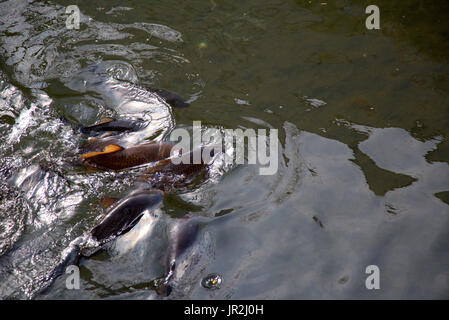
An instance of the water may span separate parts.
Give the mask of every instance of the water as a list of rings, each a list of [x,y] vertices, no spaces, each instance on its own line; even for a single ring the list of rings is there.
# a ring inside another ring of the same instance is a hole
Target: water
[[[365,30],[367,1],[290,1],[197,1],[188,3],[135,1],[13,1],[0,2],[0,160],[0,298],[41,299],[161,299],[151,283],[165,273],[159,259],[167,249],[169,229],[185,214],[201,220],[198,238],[179,260],[170,299],[240,299],[449,298],[449,79],[448,4],[444,1],[377,1],[381,14],[381,30]],[[90,172],[66,170],[66,166],[84,140],[61,117],[73,123],[92,124],[106,116],[137,116],[154,121],[149,131],[127,137],[130,144],[150,139],[162,141],[173,128],[191,128],[192,122],[199,120],[206,129],[274,128],[279,130],[279,167],[276,175],[261,176],[257,165],[214,166],[209,178],[168,194],[160,207],[145,216],[132,231],[117,240],[107,251],[81,262],[81,290],[66,290],[64,275],[44,294],[39,293],[70,242],[89,231],[106,213],[99,200],[105,197],[126,195],[132,188],[136,172]],[[157,116],[145,113],[145,106],[158,104],[142,88],[152,86],[169,89],[187,98],[192,105],[187,109],[160,108]],[[120,82],[110,91],[92,77],[79,77],[90,65],[104,66]],[[76,3],[82,12],[80,30],[67,30],[65,8]],[[380,270],[380,290],[366,290],[366,266],[377,265]],[[223,280],[219,289],[210,291],[201,286],[201,279],[209,274],[219,274]],[[138,109],[117,108],[125,99]],[[90,79],[95,90],[82,90]]]

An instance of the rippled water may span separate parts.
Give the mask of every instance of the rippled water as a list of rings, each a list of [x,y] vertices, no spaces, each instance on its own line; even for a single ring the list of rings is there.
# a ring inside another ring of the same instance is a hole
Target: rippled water
[[[446,1],[414,1],[404,2],[376,1],[381,11],[381,30],[365,30],[365,1],[332,1],[323,6],[321,1],[160,1],[10,1],[0,2],[0,297],[28,299],[160,298],[151,282],[165,274],[160,259],[169,245],[167,236],[183,215],[198,217],[201,229],[193,245],[179,258],[170,299],[449,298],[449,49],[447,21],[449,9]],[[100,202],[104,197],[125,196],[133,187],[137,171],[89,172],[74,170],[68,165],[85,139],[72,128],[79,124],[92,124],[106,116],[142,118],[152,122],[146,131],[125,135],[129,145],[148,140],[165,140],[173,128],[192,128],[192,121],[201,120],[204,128],[233,129],[279,129],[279,168],[275,175],[261,176],[257,165],[214,165],[208,178],[166,195],[162,204],[104,252],[80,262],[81,290],[66,290],[64,274],[44,293],[39,292],[49,284],[48,278],[73,240],[86,233],[100,221],[106,211]],[[175,91],[191,102],[190,108],[172,109],[146,88],[154,86]],[[67,5],[77,4],[81,11],[80,30],[65,28]],[[380,270],[380,290],[366,290],[366,266],[377,265]],[[214,272],[224,277],[219,290],[201,288],[202,278]]]

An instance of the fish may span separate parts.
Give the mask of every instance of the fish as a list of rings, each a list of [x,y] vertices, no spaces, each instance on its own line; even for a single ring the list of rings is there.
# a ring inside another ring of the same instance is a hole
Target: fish
[[[164,257],[163,263],[166,268],[166,280],[170,278],[176,266],[176,261],[195,241],[198,235],[199,229],[199,220],[189,217],[183,217],[185,218],[178,219],[171,228],[169,236],[169,247]]]
[[[146,212],[153,209],[162,201],[164,194],[159,190],[135,190],[108,208],[105,218],[86,235],[77,238],[73,240],[63,253],[61,260],[51,273],[44,280],[45,286],[39,290],[39,294],[45,294],[49,290],[56,279],[64,273],[68,266],[73,265],[78,265],[83,257],[89,257],[99,251],[103,246],[130,231],[140,220]]]
[[[180,149],[180,156],[189,157],[188,163],[178,163],[172,162],[173,158],[165,159],[159,161],[154,165],[146,169],[143,174],[136,179],[136,183],[143,183],[148,185],[149,187],[167,192],[185,185],[195,178],[203,173],[207,175],[210,164],[205,162],[202,157],[200,163],[194,163],[194,152],[201,152],[201,155],[205,148],[210,152],[210,156],[214,157],[215,154],[213,149],[205,147],[201,147],[186,154],[182,155],[182,149]]]
[[[182,97],[178,94],[174,92],[164,89],[154,87],[150,87],[149,90],[156,93],[165,100],[168,104],[174,108],[185,108],[190,106],[190,103],[188,102]]]
[[[138,120],[126,119],[104,118],[97,123],[89,126],[79,125],[79,131],[83,134],[91,136],[98,136],[107,133],[113,133],[117,134],[125,132],[134,132],[142,130],[146,128],[150,123],[150,121],[148,121],[137,119]]]
[[[105,244],[130,231],[140,220],[145,212],[155,207],[162,201],[164,193],[159,190],[135,190],[125,197],[119,200],[111,206],[110,206],[104,219],[90,231],[89,235],[95,245],[92,247],[85,246],[81,251],[82,256],[89,256],[98,251]]]
[[[113,109],[121,116],[137,117],[146,120],[151,120],[151,126],[146,127],[145,134],[148,137],[157,134],[164,136],[174,128],[175,124],[172,112],[172,107],[186,107],[190,105],[179,94],[163,89],[140,86],[127,78],[138,79],[132,66],[122,61],[104,61],[99,63],[89,65],[77,74],[73,76],[62,79],[64,85],[70,89],[83,93],[88,92],[94,93],[102,99],[106,105]],[[121,68],[124,74],[134,74],[134,76],[129,76],[125,79],[118,79],[116,75],[114,77],[114,70]]]
[[[167,250],[161,260],[162,263],[165,268],[165,274],[163,278],[155,282],[158,294],[162,296],[168,296],[172,293],[172,288],[170,284],[170,281],[174,274],[176,268],[176,264],[179,259],[194,243],[197,240],[200,228],[200,223],[198,219],[190,216],[186,216],[180,219],[176,219],[169,231],[169,245]]]
[[[170,157],[173,144],[165,142],[151,142],[135,145],[127,148],[123,147],[118,139],[113,138],[99,139],[91,140],[88,145],[84,146],[84,150],[90,150],[80,155],[82,162],[86,167],[104,170],[120,170],[166,159]]]

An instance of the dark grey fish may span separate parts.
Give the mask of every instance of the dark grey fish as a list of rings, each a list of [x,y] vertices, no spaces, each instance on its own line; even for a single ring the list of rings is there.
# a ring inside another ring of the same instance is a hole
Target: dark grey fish
[[[165,276],[157,285],[158,293],[163,296],[169,296],[172,290],[172,289],[169,283],[175,271],[178,258],[190,247],[191,247],[198,237],[199,229],[199,220],[197,219],[188,217],[186,218],[178,219],[171,229],[169,236],[169,246],[166,253],[162,258],[162,262],[165,267]]]
[[[171,106],[174,108],[183,108],[188,107],[191,105],[187,101],[178,94],[164,89],[152,87],[151,86],[150,90],[156,93],[162,98]]]
[[[98,123],[88,126],[80,125],[79,129],[81,133],[91,136],[95,136],[100,135],[106,133],[111,133],[136,132],[142,130],[147,127],[150,123],[149,121],[139,120],[123,119],[105,118]]]
[[[101,63],[89,66],[78,73],[62,80],[66,87],[82,93],[89,92],[99,96],[107,106],[115,110],[117,114],[124,118],[138,118],[151,120],[151,125],[142,130],[143,137],[149,137],[157,134],[162,137],[169,132],[175,125],[172,113],[172,107],[158,94],[133,82],[128,82],[134,77],[129,75],[119,79],[118,80],[114,70],[122,69],[125,74],[134,74],[135,72],[131,65],[118,61],[103,61]]]
[[[146,211],[152,208],[161,202],[163,198],[163,192],[156,190],[137,190],[117,202],[109,209],[108,213],[101,223],[92,229],[88,237],[79,237],[73,241],[66,250],[66,253],[61,261],[54,269],[49,276],[43,280],[44,285],[38,294],[44,294],[49,290],[56,279],[64,273],[68,266],[78,264],[82,256],[88,257],[101,249],[102,246],[129,231],[136,225]],[[89,237],[96,241],[95,246],[89,246]]]
[[[163,192],[156,190],[139,190],[132,193],[126,197],[120,200],[111,207],[106,216],[99,225],[98,225],[91,230],[90,234],[93,239],[98,242],[100,246],[131,230],[138,222],[146,211],[160,203],[163,198]]]
[[[165,263],[166,270],[167,276],[174,271],[176,263],[176,259],[186,251],[195,241],[197,237],[199,230],[199,224],[197,219],[189,218],[185,218],[183,219],[179,219],[177,223],[172,227],[170,234],[169,248],[165,257]]]

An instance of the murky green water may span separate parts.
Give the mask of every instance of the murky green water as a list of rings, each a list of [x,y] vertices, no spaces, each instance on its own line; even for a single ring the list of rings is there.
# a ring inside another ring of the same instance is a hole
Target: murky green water
[[[201,218],[200,234],[190,249],[181,257],[173,281],[172,299],[449,298],[449,32],[447,24],[449,9],[447,1],[379,1],[381,30],[365,29],[365,9],[372,1],[295,1],[42,1],[13,0],[0,3],[0,159],[0,297],[50,299],[148,298],[160,299],[150,283],[165,272],[159,260],[167,246],[167,230],[179,218],[188,214]],[[135,178],[134,172],[71,172],[64,169],[68,160],[74,156],[83,140],[61,117],[75,123],[91,124],[106,116],[124,116],[107,93],[83,92],[66,85],[89,65],[110,63],[124,80],[146,87],[154,86],[176,91],[191,101],[189,109],[174,109],[172,123],[139,139],[160,139],[173,127],[190,127],[196,119],[209,128],[272,128],[280,130],[279,170],[273,176],[260,176],[256,165],[215,166],[207,180],[166,195],[162,205],[151,215],[146,215],[131,232],[117,240],[108,251],[81,262],[81,290],[66,290],[64,275],[44,294],[37,294],[70,242],[89,231],[105,213],[99,199],[128,194]],[[76,3],[82,12],[80,30],[67,30],[65,7]],[[377,265],[380,270],[380,290],[366,290],[366,266]],[[201,288],[201,279],[209,273],[218,273],[225,279],[219,291]]]

